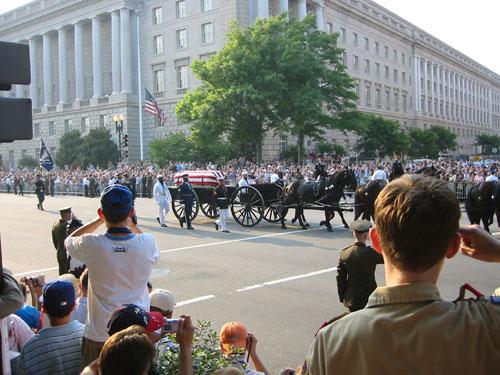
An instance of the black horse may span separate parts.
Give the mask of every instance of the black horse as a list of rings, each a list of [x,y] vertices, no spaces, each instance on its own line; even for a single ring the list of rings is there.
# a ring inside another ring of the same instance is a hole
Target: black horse
[[[481,221],[483,222],[483,226],[485,230],[489,231],[489,227],[493,222],[494,214],[496,214],[499,227],[500,225],[500,183],[495,181],[488,181],[473,186],[467,194],[465,204],[468,217],[471,224],[476,224],[480,225]]]
[[[336,212],[338,212],[345,227],[349,227],[343,216],[342,210],[339,204],[340,199],[344,196],[344,188],[349,187],[354,191],[357,186],[356,179],[352,170],[345,169],[323,178],[318,181],[311,181],[307,182],[301,181],[295,181],[291,183],[285,188],[283,198],[283,205],[287,206],[291,205],[295,206],[295,216],[293,221],[298,219],[302,229],[307,229],[307,224],[303,214],[304,208],[304,204],[324,205],[325,219],[321,224],[326,226],[328,231],[332,231],[332,227],[330,223]],[[284,221],[284,215],[281,215],[281,220],[282,228],[286,228]]]
[[[356,189],[354,200],[355,206],[355,215],[354,219],[357,220],[361,216],[362,219],[367,220],[373,219],[373,221],[375,220],[374,215],[374,207],[375,201],[380,193],[387,183],[385,180],[378,179],[370,181],[366,184],[361,186]]]

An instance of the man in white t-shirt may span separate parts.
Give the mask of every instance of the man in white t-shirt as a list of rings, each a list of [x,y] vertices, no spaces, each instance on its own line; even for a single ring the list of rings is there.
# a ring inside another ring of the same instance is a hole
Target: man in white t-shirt
[[[88,313],[82,345],[82,351],[85,366],[97,358],[104,343],[108,337],[106,325],[112,311],[126,304],[135,304],[149,311],[149,298],[147,286],[153,264],[159,260],[159,249],[153,236],[142,232],[136,224],[131,219],[135,214],[131,190],[126,187],[119,185],[112,185],[105,188],[101,196],[101,206],[98,210],[98,218],[78,229],[66,239],[65,244],[70,255],[86,264],[89,271],[88,300]],[[107,229],[106,233],[95,234],[94,232],[104,223]]]

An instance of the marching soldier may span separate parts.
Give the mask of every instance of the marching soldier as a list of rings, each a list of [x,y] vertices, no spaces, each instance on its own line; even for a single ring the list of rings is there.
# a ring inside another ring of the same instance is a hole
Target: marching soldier
[[[44,210],[43,205],[43,203],[45,199],[45,184],[41,177],[41,173],[36,175],[35,188],[35,192],[37,196],[38,202],[37,207],[38,209],[43,211]]]
[[[191,224],[191,219],[190,217],[192,213],[193,194],[193,190],[191,185],[189,182],[189,176],[187,173],[182,175],[183,181],[181,185],[180,184],[178,188],[181,200],[181,202],[184,206],[184,217],[179,220],[181,228],[183,227],[185,222],[187,225],[187,229],[192,230],[194,229]]]
[[[64,245],[64,242],[67,236],[67,228],[72,219],[71,207],[67,207],[60,209],[60,219],[53,225],[52,230],[52,236],[53,244],[57,252],[57,259],[59,266],[59,275],[63,274],[68,273],[69,269],[69,264],[66,249]]]
[[[227,228],[227,223],[226,223],[228,215],[228,195],[223,176],[219,176],[218,179],[219,184],[214,191],[214,195],[216,199],[217,206],[219,209],[219,219],[214,222],[215,228],[218,232],[220,226],[223,233],[231,233]]]
[[[366,220],[355,220],[350,226],[356,242],[352,245],[340,251],[340,257],[337,269],[337,284],[339,297],[340,301],[344,303],[345,307],[351,312],[365,308],[369,296],[377,287],[374,274],[376,265],[384,263],[382,255],[378,253],[371,247],[366,245],[368,236],[368,232],[371,227],[371,223]]]
[[[391,181],[403,175],[404,171],[403,166],[401,162],[401,153],[395,151],[394,155],[394,159],[395,159],[392,165],[392,169],[389,181]]]

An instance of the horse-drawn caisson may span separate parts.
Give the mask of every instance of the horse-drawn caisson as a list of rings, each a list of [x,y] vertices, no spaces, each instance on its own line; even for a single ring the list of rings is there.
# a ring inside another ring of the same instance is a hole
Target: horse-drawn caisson
[[[237,223],[246,227],[253,227],[263,220],[273,223],[281,222],[282,227],[285,228],[285,217],[289,209],[295,209],[295,216],[292,222],[298,219],[301,227],[305,229],[308,225],[303,215],[304,210],[321,210],[325,212],[325,218],[322,222],[330,232],[332,228],[330,223],[336,211],[339,214],[346,229],[348,225],[343,216],[342,211],[353,211],[339,201],[344,195],[344,188],[356,190],[356,180],[352,170],[344,169],[330,176],[321,177],[318,181],[294,181],[284,188],[277,184],[272,183],[256,184],[248,186],[227,186],[227,190],[230,197],[229,205],[232,216]],[[175,181],[177,185],[181,182],[181,175],[188,173],[190,183],[193,187],[193,198],[191,220],[195,219],[200,209],[207,217],[214,218],[218,217],[218,211],[214,197],[213,190],[217,185],[217,179],[221,173],[217,171],[187,171],[175,175]],[[172,208],[177,219],[184,216],[184,207],[181,201],[176,187],[169,187],[172,198]]]

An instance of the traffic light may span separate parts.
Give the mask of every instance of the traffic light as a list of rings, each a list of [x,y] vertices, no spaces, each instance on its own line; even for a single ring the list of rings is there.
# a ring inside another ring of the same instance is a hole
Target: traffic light
[[[128,135],[126,134],[124,134],[123,139],[122,147],[128,147]]]
[[[125,150],[124,153],[124,158],[128,158],[128,150]]]

